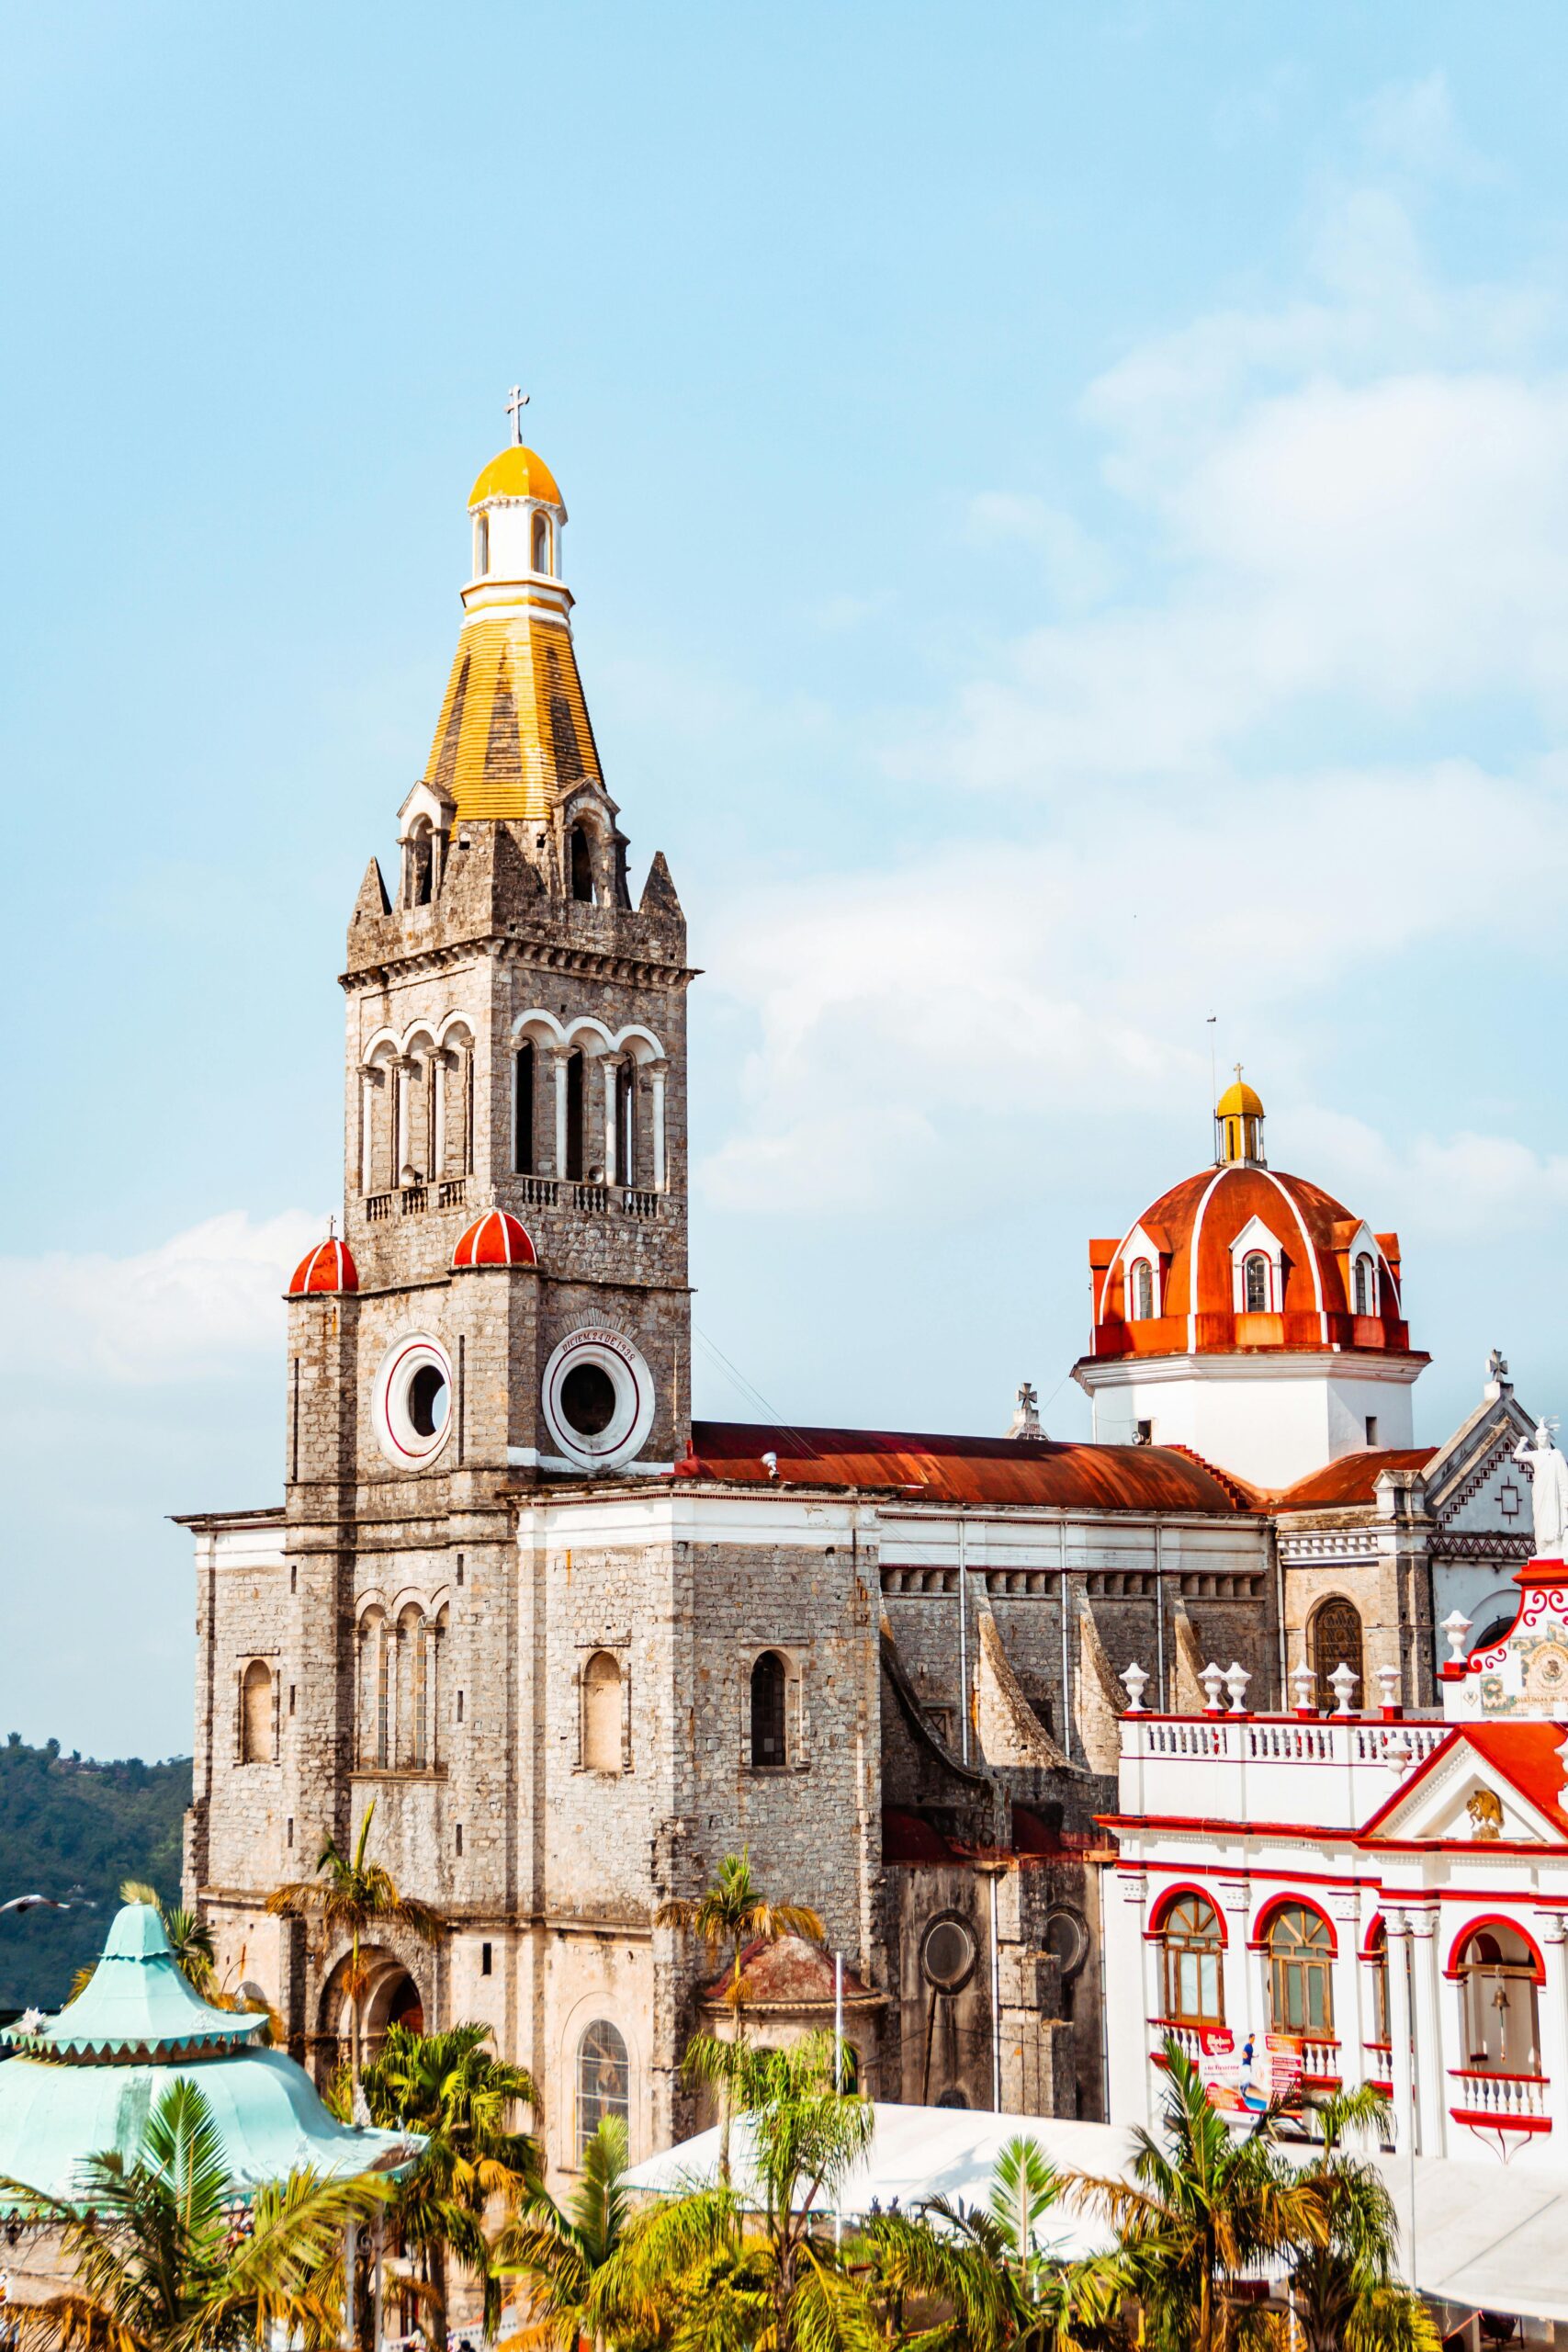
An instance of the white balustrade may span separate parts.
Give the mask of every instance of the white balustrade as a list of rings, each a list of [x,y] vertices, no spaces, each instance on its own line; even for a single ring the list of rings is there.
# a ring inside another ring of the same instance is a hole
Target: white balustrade
[[[1461,2120],[1480,2119],[1501,2126],[1518,2125],[1547,2118],[1547,2076],[1509,2074],[1489,2069],[1451,2069],[1450,2077],[1456,2086],[1452,2109]]]

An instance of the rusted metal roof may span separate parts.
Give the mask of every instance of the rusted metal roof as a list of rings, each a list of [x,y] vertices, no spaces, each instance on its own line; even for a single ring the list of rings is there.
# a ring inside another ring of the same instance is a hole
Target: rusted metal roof
[[[722,1480],[769,1483],[763,1454],[776,1455],[779,1481],[844,1487],[897,1488],[937,1503],[1029,1506],[1090,1510],[1187,1512],[1229,1518],[1254,1507],[1245,1488],[1178,1449],[1012,1440],[1002,1438],[699,1420],[693,1424],[693,1444],[705,1475]]]
[[[1367,1449],[1349,1453],[1315,1471],[1273,1498],[1279,1511],[1370,1504],[1375,1499],[1375,1480],[1384,1470],[1405,1471],[1425,1469],[1440,1449],[1436,1446],[1408,1449]]]

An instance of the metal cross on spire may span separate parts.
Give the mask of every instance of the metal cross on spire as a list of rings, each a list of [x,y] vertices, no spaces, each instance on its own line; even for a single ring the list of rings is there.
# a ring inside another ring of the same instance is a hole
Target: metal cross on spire
[[[513,429],[513,442],[514,446],[521,446],[521,412],[523,407],[528,404],[530,396],[522,390],[521,386],[513,385],[505,407],[512,420]]]
[[[1239,1060],[1234,1067],[1236,1080],[1239,1083],[1242,1078],[1243,1069],[1243,1064]]]

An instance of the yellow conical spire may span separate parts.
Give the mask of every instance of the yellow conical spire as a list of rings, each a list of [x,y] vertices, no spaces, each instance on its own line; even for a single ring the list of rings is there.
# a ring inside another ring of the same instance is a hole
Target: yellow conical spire
[[[575,658],[570,617],[573,599],[558,576],[560,536],[568,516],[554,476],[539,457],[517,441],[485,467],[470,492],[474,571],[462,591],[465,616],[425,771],[425,782],[456,803],[457,819],[536,820],[548,818],[560,796],[586,778],[603,783],[596,749]]]

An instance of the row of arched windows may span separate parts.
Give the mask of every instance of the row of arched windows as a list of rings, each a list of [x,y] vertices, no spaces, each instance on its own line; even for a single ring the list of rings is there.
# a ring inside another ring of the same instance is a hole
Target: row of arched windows
[[[472,1039],[465,1029],[449,1033],[439,1046],[431,1037],[412,1042],[405,1053],[387,1039],[375,1048],[362,1069],[359,1159],[361,1190],[366,1195],[389,1191],[405,1184],[467,1176],[474,1171],[474,1055]]]
[[[628,1768],[631,1749],[629,1689],[621,1661],[608,1649],[592,1651],[582,1667],[580,1681],[580,1752],[582,1770],[618,1774]],[[754,1769],[781,1770],[793,1761],[789,1715],[789,1669],[786,1660],[777,1652],[767,1650],[755,1658],[750,1670],[747,1753]]]
[[[656,1132],[662,1120],[662,1080],[644,1073],[644,1067],[632,1057],[590,1057],[581,1048],[545,1052],[532,1040],[525,1039],[515,1052],[513,1080],[513,1166],[515,1172],[661,1189],[662,1170]]]
[[[1458,1943],[1450,1973],[1460,1980],[1466,2064],[1473,2068],[1531,2075],[1539,2070],[1539,1960],[1523,1936],[1506,1922],[1489,1921],[1474,1928]],[[1327,2043],[1336,2040],[1333,1933],[1326,1917],[1307,1903],[1285,1900],[1269,1913],[1264,1931],[1269,2029]],[[1201,1893],[1184,1892],[1169,1902],[1156,1924],[1162,1952],[1163,2022],[1201,2031],[1225,2026],[1224,1938],[1214,1905]],[[1387,2045],[1390,2040],[1389,1955],[1385,1926],[1380,1919],[1371,1931],[1363,1959],[1371,1979],[1373,2044]]]
[[[1239,1272],[1238,1294],[1241,1310],[1250,1315],[1277,1311],[1275,1269],[1267,1252],[1255,1249],[1245,1253]],[[1158,1312],[1155,1267],[1147,1257],[1138,1257],[1128,1269],[1128,1310],[1132,1320],[1152,1319]],[[1371,1317],[1381,1312],[1377,1267],[1371,1256],[1361,1251],[1354,1261],[1351,1278],[1352,1312],[1359,1317]]]
[[[444,1760],[441,1735],[442,1656],[448,1622],[446,1609],[430,1617],[417,1604],[409,1604],[393,1623],[378,1606],[368,1610],[359,1623],[356,1675],[356,1756],[360,1769],[429,1770]]]

